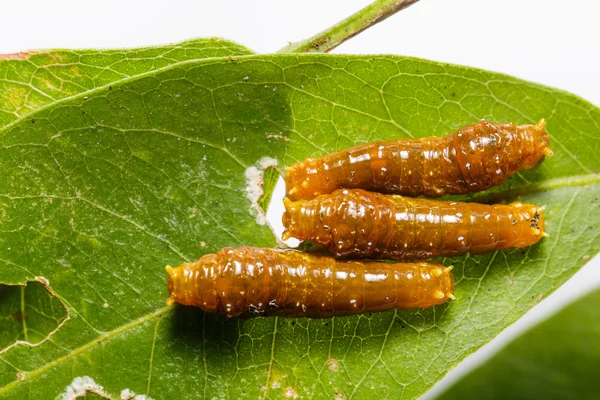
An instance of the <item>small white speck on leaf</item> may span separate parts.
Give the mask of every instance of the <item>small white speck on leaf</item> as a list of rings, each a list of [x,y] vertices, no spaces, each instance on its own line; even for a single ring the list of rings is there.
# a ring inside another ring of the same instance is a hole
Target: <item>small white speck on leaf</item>
[[[137,395],[132,391],[128,388],[125,389],[120,392],[120,396],[121,400],[152,400],[151,398],[145,395]]]

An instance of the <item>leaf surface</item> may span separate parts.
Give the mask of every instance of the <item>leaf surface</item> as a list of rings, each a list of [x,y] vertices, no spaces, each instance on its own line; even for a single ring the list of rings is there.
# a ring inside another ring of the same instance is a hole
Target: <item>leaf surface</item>
[[[20,286],[0,285],[0,322],[2,326],[0,333],[0,350],[18,341],[23,341],[33,344],[37,344],[46,338],[48,334],[59,327],[60,323],[64,321],[67,315],[65,307],[38,282],[28,282],[27,286]]]
[[[533,398],[554,399],[592,399],[598,396],[597,368],[600,354],[600,291],[596,290],[566,307],[555,315],[526,332],[508,345],[484,364],[460,380],[438,398],[445,400],[471,398],[476,394],[478,398],[493,399],[529,399]]]
[[[158,69],[181,61],[216,57],[246,55],[253,53],[247,48],[226,40],[214,38],[192,40],[172,45],[142,48],[115,50],[36,50],[12,54],[0,54],[0,127],[19,119],[45,106],[50,105],[60,100],[146,72]]]
[[[277,398],[296,395],[306,398],[415,398],[428,389],[454,365],[496,335],[575,273],[599,248],[600,211],[598,207],[600,133],[600,110],[573,95],[494,73],[411,58],[390,56],[259,55],[180,62],[97,88],[47,106],[27,118],[1,129],[0,225],[1,283],[17,283],[43,275],[68,307],[71,319],[47,342],[37,348],[18,347],[0,355],[0,397],[17,398],[59,394],[77,376],[88,375],[115,397],[126,387],[154,398]],[[245,170],[264,156],[278,159],[282,165],[371,140],[444,134],[482,118],[497,122],[534,123],[546,117],[555,155],[537,169],[515,176],[491,194],[480,195],[547,205],[547,229],[551,237],[530,248],[440,261],[455,265],[456,301],[431,309],[318,320],[273,319],[229,320],[191,308],[166,308],[165,264],[176,265],[229,245],[275,246],[275,240],[267,227],[258,225],[245,192]]]

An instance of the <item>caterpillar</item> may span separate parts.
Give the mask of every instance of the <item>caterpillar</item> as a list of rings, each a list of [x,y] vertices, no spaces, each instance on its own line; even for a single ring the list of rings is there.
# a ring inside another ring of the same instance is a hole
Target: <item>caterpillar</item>
[[[208,312],[217,312],[229,317],[279,316],[320,318],[383,311],[391,309],[424,308],[444,303],[449,298],[453,298],[453,278],[450,272],[451,267],[430,263],[398,263],[390,264],[378,262],[343,261],[327,256],[302,252],[248,247],[222,248],[215,254],[204,255],[196,262],[183,264],[177,267],[166,266],[168,276],[167,287],[169,294],[167,305],[174,303],[196,306]]]
[[[310,200],[291,201],[284,198],[285,211],[282,218],[284,227],[283,240],[293,237],[302,240],[309,240],[315,245],[326,249],[331,254],[338,257],[408,259],[421,259],[442,256],[455,256],[470,253],[477,254],[514,247],[518,248],[536,244],[545,234],[544,229],[543,207],[519,203],[491,205],[448,201],[440,201],[381,194],[357,189],[344,189]]]
[[[460,194],[481,191],[502,183],[511,175],[520,170],[533,168],[542,162],[545,156],[553,154],[549,147],[549,137],[545,129],[546,124],[543,119],[536,125],[495,124],[483,120],[443,137],[429,137],[418,139],[400,139],[360,145],[315,159],[306,159],[287,168],[285,177],[287,196],[292,200],[310,199],[343,188],[358,188],[372,191],[413,196],[439,197],[446,194]]]

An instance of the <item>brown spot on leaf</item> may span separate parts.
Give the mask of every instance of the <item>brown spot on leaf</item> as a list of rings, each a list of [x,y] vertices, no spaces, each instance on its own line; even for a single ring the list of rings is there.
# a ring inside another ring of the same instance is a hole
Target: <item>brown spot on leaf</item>
[[[17,312],[12,314],[11,313],[11,317],[16,320],[20,321],[28,319],[27,318],[27,314],[22,312]]]
[[[28,58],[31,54],[31,52],[18,52],[20,53],[0,54],[0,60],[24,60]]]
[[[329,369],[334,372],[340,371],[339,370],[339,364],[337,360],[333,359],[328,359],[327,361]]]

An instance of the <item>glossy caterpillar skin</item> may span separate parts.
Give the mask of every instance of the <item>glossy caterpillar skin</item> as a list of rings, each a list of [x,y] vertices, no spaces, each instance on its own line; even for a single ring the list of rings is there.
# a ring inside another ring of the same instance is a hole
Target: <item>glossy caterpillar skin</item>
[[[309,240],[315,245],[327,249],[330,254],[340,257],[365,258],[420,259],[442,256],[456,256],[468,253],[476,254],[515,247],[519,248],[535,244],[545,235],[544,230],[543,208],[528,204],[514,203],[506,205],[494,205],[432,200],[380,194],[357,189],[344,189],[312,199],[294,202],[284,199],[285,211],[283,216],[284,238],[294,237],[301,240]]]
[[[437,197],[447,194],[460,194],[481,191],[503,183],[509,176],[522,169],[530,169],[541,163],[546,155],[552,155],[543,119],[536,125],[495,124],[483,120],[443,137],[429,137],[418,139],[400,139],[360,145],[315,159],[308,159],[287,168],[285,179],[288,197],[292,200],[309,199],[342,188],[358,188],[377,192],[416,196]]]
[[[422,262],[389,264],[376,262],[342,261],[326,256],[307,253],[248,247],[222,249],[215,254],[207,254],[194,263],[185,263],[177,267],[165,267],[169,275],[167,285],[169,294],[168,305],[175,302],[199,307],[208,312],[218,312],[228,317],[274,316],[320,318],[383,311],[392,309],[425,308],[444,303],[448,298],[452,298],[453,280],[450,270],[442,265]]]

